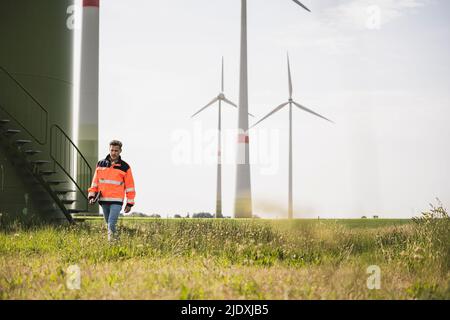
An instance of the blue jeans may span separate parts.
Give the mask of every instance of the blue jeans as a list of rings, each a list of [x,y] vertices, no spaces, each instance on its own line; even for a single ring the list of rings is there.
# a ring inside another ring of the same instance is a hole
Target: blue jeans
[[[110,239],[115,236],[116,230],[116,224],[119,217],[120,212],[122,208],[122,205],[116,204],[103,204],[101,205],[103,210],[105,222],[107,223],[108,231],[108,240],[112,240]]]

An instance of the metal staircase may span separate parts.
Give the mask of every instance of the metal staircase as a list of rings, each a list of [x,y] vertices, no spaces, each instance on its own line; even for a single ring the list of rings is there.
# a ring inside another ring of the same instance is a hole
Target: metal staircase
[[[78,148],[64,131],[58,125],[54,124],[49,128],[49,117],[46,109],[10,74],[4,68],[0,67],[0,149],[17,170],[24,183],[28,188],[33,202],[42,215],[52,212],[61,212],[70,223],[74,221],[72,214],[88,211],[88,203],[87,192],[92,175],[92,169]]]

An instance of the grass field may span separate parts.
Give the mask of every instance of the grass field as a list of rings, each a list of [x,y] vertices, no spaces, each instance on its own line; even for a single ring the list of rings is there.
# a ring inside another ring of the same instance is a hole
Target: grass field
[[[120,239],[112,245],[107,242],[103,220],[90,219],[72,226],[42,226],[26,227],[15,224],[3,227],[0,233],[0,299],[7,299],[401,299],[450,299],[450,247],[449,218],[442,208],[434,208],[431,213],[416,221],[408,220],[296,220],[292,221],[187,219],[121,219],[119,225]],[[67,287],[68,269],[72,265],[79,266],[81,285],[79,289],[71,290]],[[380,289],[368,289],[368,266],[380,267]]]

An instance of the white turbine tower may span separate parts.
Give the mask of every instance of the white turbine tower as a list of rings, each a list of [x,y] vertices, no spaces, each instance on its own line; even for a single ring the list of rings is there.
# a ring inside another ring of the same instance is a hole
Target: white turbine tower
[[[293,218],[293,189],[292,174],[293,170],[292,151],[292,106],[294,105],[300,109],[332,123],[334,122],[311,110],[294,101],[292,97],[293,90],[289,58],[287,55],[288,69],[289,97],[289,100],[276,108],[274,110],[264,117],[251,127],[251,129],[274,114],[281,110],[289,104],[289,181],[288,212],[288,218],[291,219]]]
[[[251,179],[250,174],[249,145],[249,138],[248,131],[249,127],[248,114],[248,83],[247,50],[247,0],[241,0],[241,36],[240,69],[240,85],[239,108],[238,131],[239,129],[237,156],[236,184],[235,205],[235,218],[252,218],[252,213]],[[292,0],[301,7],[310,12],[308,8],[300,2],[296,0]]]
[[[80,83],[79,100],[79,111],[77,115],[78,119],[78,129],[77,127],[78,139],[77,144],[93,171],[98,161],[99,119],[99,17],[100,15],[99,10],[100,0],[83,0],[83,10],[82,27],[80,72],[79,85]],[[91,212],[98,212],[98,204],[90,208]],[[76,173],[81,176],[82,173]],[[91,180],[91,177],[86,178]]]
[[[222,184],[221,171],[222,163],[221,158],[222,154],[221,149],[221,138],[222,124],[221,115],[222,105],[222,101],[231,106],[238,108],[236,104],[227,99],[224,94],[224,60],[222,56],[222,63],[221,86],[221,90],[218,96],[216,97],[208,104],[192,116],[192,118],[217,102],[219,107],[218,112],[218,148],[217,179],[217,184],[216,207],[216,211],[215,218],[223,218],[222,209]]]

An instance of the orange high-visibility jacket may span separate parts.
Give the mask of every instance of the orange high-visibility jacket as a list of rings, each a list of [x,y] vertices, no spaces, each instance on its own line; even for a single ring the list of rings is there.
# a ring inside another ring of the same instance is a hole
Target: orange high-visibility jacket
[[[88,190],[89,194],[89,199],[94,198],[99,191],[100,193],[99,203],[114,204],[123,204],[125,195],[127,199],[127,206],[132,207],[135,203],[135,194],[136,196],[134,181],[131,169],[129,165],[119,157],[118,161],[113,164],[109,155],[106,158],[98,162],[91,186]]]

